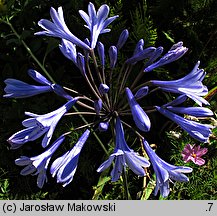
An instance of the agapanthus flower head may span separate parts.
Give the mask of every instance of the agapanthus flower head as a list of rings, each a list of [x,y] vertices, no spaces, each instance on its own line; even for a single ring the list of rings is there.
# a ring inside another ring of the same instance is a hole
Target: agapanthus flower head
[[[164,197],[168,196],[170,192],[170,188],[169,183],[173,181],[172,180],[181,182],[185,182],[189,181],[188,177],[182,173],[190,173],[193,171],[192,168],[183,166],[178,166],[172,165],[166,162],[159,157],[151,148],[146,140],[143,140],[144,147],[148,155],[156,175],[156,184],[154,192],[156,196],[158,192],[158,190],[160,190],[160,194]]]
[[[208,91],[207,87],[202,84],[202,80],[204,79],[206,73],[205,73],[203,69],[198,68],[200,63],[199,60],[193,69],[189,74],[184,77],[177,80],[168,81],[152,80],[150,81],[152,85],[160,87],[160,88],[164,91],[181,94],[185,94],[201,106],[203,105],[201,104],[209,105],[209,103],[202,97],[200,96],[205,96],[208,92]]]
[[[141,131],[148,132],[150,130],[151,124],[150,120],[146,113],[145,112],[137,102],[134,96],[129,88],[126,88],[126,93],[129,105],[130,105],[131,111],[134,121],[136,125]]]
[[[59,7],[57,11],[56,11],[52,6],[50,10],[50,14],[52,21],[52,22],[46,19],[41,19],[37,24],[45,30],[35,33],[35,35],[43,35],[61,38],[61,39],[65,39],[82,48],[88,50],[90,50],[90,47],[81,40],[71,33],[71,32],[68,28],[65,22],[63,14],[63,10],[62,7]]]
[[[196,146],[196,145],[187,144],[184,148],[182,152],[182,156],[185,163],[191,161],[196,164],[200,166],[204,165],[205,164],[205,160],[202,158],[200,158],[208,152],[208,149],[206,148],[201,148],[200,145]]]
[[[156,62],[150,65],[144,69],[145,72],[149,72],[159,67],[172,62],[180,58],[187,52],[188,48],[184,47],[183,46],[183,42],[178,42],[178,43],[173,45],[169,51],[161,58]]]
[[[65,137],[66,136],[62,135],[45,151],[41,154],[37,156],[31,157],[22,156],[19,158],[15,160],[15,164],[19,166],[27,166],[21,171],[21,175],[27,175],[31,174],[34,175],[38,175],[37,180],[37,186],[40,188],[42,188],[45,182],[47,182],[47,176],[46,172],[51,158],[53,154],[63,141],[64,141]]]
[[[43,115],[39,115],[28,112],[25,112],[26,115],[32,117],[27,119],[22,122],[23,126],[27,128],[25,129],[20,131],[11,136],[8,140],[8,141],[11,145],[11,149],[14,149],[18,148],[27,142],[36,140],[40,137],[45,134],[45,135],[42,141],[42,146],[45,147],[49,144],[57,124],[64,114],[76,103],[77,99],[78,98],[74,98],[69,101],[64,105],[58,109],[52,112]]]
[[[112,164],[113,160],[115,161],[114,167],[111,172],[112,180],[113,181],[117,181],[120,177],[124,168],[125,170],[127,166],[137,175],[140,176],[145,176],[146,174],[143,167],[147,167],[151,166],[147,159],[139,155],[131,149],[130,149],[125,140],[123,127],[121,123],[119,116],[116,121],[115,131],[116,133],[116,139],[115,143],[116,145],[114,151],[110,156],[108,160],[101,164],[97,170],[97,172],[101,172],[106,169]]]
[[[211,128],[214,128],[210,125],[204,124],[190,120],[184,118],[170,111],[164,107],[160,107],[156,106],[156,108],[160,113],[176,123],[177,124],[191,136],[201,142],[207,142],[211,133],[212,133]]]
[[[90,31],[91,36],[90,41],[90,46],[91,48],[95,48],[98,38],[100,34],[109,32],[111,30],[106,27],[118,17],[119,16],[115,16],[108,18],[107,19],[109,12],[109,6],[105,4],[104,4],[99,8],[97,12],[96,11],[94,5],[90,2],[88,6],[88,14],[82,10],[79,10],[79,12],[82,18],[83,18],[87,25],[85,25]]]
[[[81,151],[88,137],[89,137],[90,131],[87,129],[82,135],[79,139],[78,141],[72,149],[68,151],[63,155],[55,160],[52,164],[50,170],[51,173],[53,177],[56,176],[57,176],[57,183],[63,183],[63,187],[64,187],[70,183],[73,179],[74,175],[76,171],[79,158]]]

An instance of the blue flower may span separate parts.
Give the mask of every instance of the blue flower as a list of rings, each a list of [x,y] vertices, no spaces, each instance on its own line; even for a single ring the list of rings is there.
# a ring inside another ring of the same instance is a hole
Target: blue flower
[[[183,42],[178,42],[178,43],[173,45],[169,51],[161,58],[156,62],[150,65],[144,69],[144,72],[149,72],[155,69],[156,68],[172,62],[180,58],[186,53],[188,49],[185,47],[183,47]]]
[[[47,182],[47,177],[46,172],[51,158],[53,154],[63,141],[64,141],[65,137],[62,135],[52,144],[53,145],[41,154],[37,156],[31,157],[22,156],[19,158],[15,160],[15,164],[19,166],[26,166],[21,172],[20,174],[23,175],[27,175],[31,174],[34,175],[38,175],[37,180],[37,186],[40,188],[42,188],[44,184],[44,182]]]
[[[79,10],[79,12],[82,18],[83,18],[87,25],[85,25],[90,31],[91,36],[90,43],[91,48],[95,48],[98,38],[100,34],[110,32],[110,29],[107,29],[107,26],[117,18],[119,16],[114,16],[107,19],[109,12],[109,6],[105,4],[101,6],[97,12],[97,14],[94,5],[91,3],[89,3],[88,8],[88,14],[82,10]]]
[[[169,92],[181,94],[185,94],[201,106],[203,105],[201,104],[209,105],[209,103],[203,98],[200,96],[205,96],[208,92],[208,91],[207,87],[202,84],[202,80],[203,80],[206,74],[203,69],[198,68],[200,63],[199,60],[191,72],[187,75],[177,80],[170,81],[166,81],[152,80],[150,81],[152,85],[160,87],[163,90]]]
[[[112,164],[113,160],[115,160],[115,164],[113,170],[111,171],[112,181],[117,181],[122,173],[123,168],[125,169],[128,164],[129,167],[136,175],[141,176],[145,176],[146,174],[143,167],[147,167],[151,166],[147,159],[138,155],[138,154],[128,147],[124,137],[124,133],[122,125],[120,120],[118,116],[116,123],[115,129],[116,135],[116,145],[113,154],[111,154],[108,160],[101,164],[97,170],[97,172],[101,172],[106,169]]]
[[[142,45],[138,45],[138,48],[137,46],[132,57],[128,59],[127,59],[126,63],[130,64],[134,64],[138,62],[139,61],[146,59],[148,59],[152,56],[156,49],[155,47],[149,47],[145,49],[144,50]],[[139,42],[142,43],[142,42],[143,41]]]
[[[76,65],[77,65],[77,58],[76,45],[69,41],[64,39],[63,38],[60,46],[59,44],[59,47],[64,56],[70,60]]]
[[[41,86],[31,85],[22,81],[14,79],[7,79],[4,81],[6,85],[5,89],[3,90],[7,93],[3,96],[5,97],[10,98],[25,98],[29,97],[43,93],[52,91],[56,93],[56,94],[69,100],[72,98],[71,96],[67,94],[61,86],[56,84],[53,84],[49,81],[43,76],[38,72],[34,70],[30,69],[29,71],[28,69],[28,75],[36,81],[41,84],[43,84],[43,86]]]
[[[180,114],[186,114],[191,116],[200,117],[213,116],[214,114],[209,108],[201,107],[179,107],[167,106],[166,108],[172,112]]]
[[[176,123],[177,124],[184,130],[189,133],[189,135],[201,142],[207,142],[207,141],[209,137],[212,132],[211,131],[212,126],[211,125],[203,124],[186,119],[174,113],[163,107],[160,107],[156,106],[156,108],[160,113]],[[200,112],[206,113],[207,112],[206,110],[204,111],[200,110]],[[189,111],[192,112],[192,110]]]
[[[126,92],[129,105],[130,105],[131,111],[134,121],[136,125],[141,131],[148,132],[150,130],[151,124],[150,120],[146,113],[145,112],[136,101],[136,100],[131,91],[129,88],[126,88]]]
[[[81,151],[88,137],[89,137],[90,131],[87,129],[82,135],[79,139],[78,141],[72,149],[68,151],[63,155],[55,160],[52,164],[50,170],[50,171],[53,177],[56,175],[57,177],[57,183],[63,183],[63,187],[64,187],[70,183],[72,181],[77,168],[77,165]]]
[[[52,112],[43,115],[39,115],[28,112],[25,112],[25,114],[32,117],[27,119],[22,122],[23,126],[27,128],[25,129],[20,131],[11,136],[8,140],[8,141],[11,145],[11,149],[15,149],[18,148],[27,142],[36,140],[44,134],[46,134],[45,135],[42,141],[42,146],[45,147],[48,145],[51,139],[56,126],[59,121],[66,112],[76,103],[77,99],[78,98],[74,98],[69,101],[64,105],[58,109]]]
[[[52,87],[52,83],[46,79],[46,78],[36,71],[34,70],[28,70],[28,73],[30,77],[31,77],[38,82],[42,84],[43,84],[43,86],[39,86],[33,85],[28,84],[19,80],[13,79],[7,79],[4,81],[6,85],[5,89],[3,90],[6,92],[6,96],[5,94],[4,97],[11,98],[24,98],[33,96],[39,94],[47,92],[51,92],[53,90]]]
[[[86,50],[90,50],[90,47],[85,43],[72,34],[68,28],[64,20],[63,12],[62,7],[59,7],[57,12],[52,6],[50,10],[50,15],[52,19],[53,22],[50,21],[46,19],[41,19],[37,24],[45,30],[35,33],[35,35],[44,35],[56,37],[67,40]]]
[[[161,159],[151,148],[146,140],[143,140],[144,147],[148,155],[156,175],[156,180],[155,195],[155,197],[160,189],[160,194],[164,197],[168,196],[170,192],[170,188],[169,183],[173,180],[181,182],[186,182],[190,180],[182,173],[189,173],[193,171],[192,168],[183,166],[175,166],[168,163]]]
[[[213,116],[214,114],[209,108],[201,107],[177,107],[177,105],[179,105],[184,102],[187,98],[187,96],[185,95],[181,95],[172,101],[162,106],[164,108],[171,111],[172,112],[180,114],[184,114],[197,117],[202,117]]]

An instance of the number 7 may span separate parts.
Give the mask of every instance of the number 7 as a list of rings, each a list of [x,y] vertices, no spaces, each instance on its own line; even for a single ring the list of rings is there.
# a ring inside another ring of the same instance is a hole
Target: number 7
[[[211,209],[213,205],[213,203],[207,203],[211,206],[209,206],[209,210],[207,211],[211,211]]]

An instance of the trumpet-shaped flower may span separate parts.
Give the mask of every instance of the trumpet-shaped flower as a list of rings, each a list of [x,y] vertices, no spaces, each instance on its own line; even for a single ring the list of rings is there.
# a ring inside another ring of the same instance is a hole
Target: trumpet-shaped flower
[[[211,125],[203,124],[186,119],[172,112],[165,108],[156,106],[156,108],[160,113],[176,123],[177,124],[184,130],[189,133],[189,135],[201,142],[207,142],[207,141],[209,137],[212,132],[211,131],[212,126]]]
[[[129,88],[126,88],[126,91],[128,102],[130,106],[133,118],[136,125],[139,129],[145,132],[148,132],[150,130],[151,124],[150,120],[146,113],[145,112],[136,101],[136,100],[131,91]]]
[[[41,85],[42,86],[31,85],[19,80],[13,79],[6,79],[5,81],[6,85],[5,89],[6,95],[4,95],[4,97],[11,98],[25,98],[40,94],[42,93],[49,92],[53,91],[54,92],[58,95],[67,99],[70,100],[72,97],[67,94],[60,85],[56,84],[53,84],[49,81],[43,76],[38,72],[34,70],[30,69],[29,71],[28,69],[28,75],[32,78],[37,82],[41,84],[43,84],[43,86]]]
[[[181,182],[185,182],[189,181],[189,180],[186,175],[182,174],[184,173],[188,173],[192,172],[192,168],[183,166],[175,166],[168,163],[161,159],[151,148],[146,140],[143,140],[144,147],[148,155],[156,175],[156,183],[155,190],[154,192],[156,197],[158,190],[160,190],[160,194],[164,197],[168,196],[170,192],[170,188],[169,183],[173,180]]]
[[[149,47],[145,49],[144,50],[142,45],[138,45],[138,46],[135,51],[135,53],[131,58],[127,59],[126,63],[130,64],[134,64],[139,61],[146,59],[148,59],[152,56],[156,49],[155,47]]]
[[[117,18],[119,16],[114,16],[107,19],[109,12],[109,6],[105,4],[101,6],[97,12],[96,11],[94,5],[91,3],[89,3],[88,8],[88,14],[82,10],[79,10],[79,12],[82,18],[83,18],[87,25],[85,25],[90,31],[91,38],[90,39],[90,44],[91,48],[95,48],[98,38],[100,34],[110,32],[110,29],[107,29],[107,26]]]
[[[213,116],[214,114],[209,108],[201,107],[177,107],[177,105],[179,105],[184,102],[187,98],[187,96],[185,95],[181,95],[172,101],[164,105],[163,104],[163,108],[165,108],[171,111],[172,112],[180,114],[184,114],[197,117],[204,117]]]
[[[64,39],[62,39],[62,41],[60,45],[59,46],[60,49],[63,55],[70,60],[76,65],[77,65],[77,58],[76,45],[69,41]]]
[[[77,99],[78,98],[74,98],[69,101],[64,105],[58,109],[52,112],[43,115],[39,115],[28,112],[25,112],[25,114],[32,117],[27,119],[22,122],[23,126],[27,128],[25,129],[20,131],[11,136],[7,141],[11,144],[11,148],[14,149],[18,148],[27,142],[36,140],[44,134],[46,134],[45,135],[42,141],[42,146],[45,147],[49,144],[56,126],[59,121],[66,112],[76,103]]]
[[[202,156],[208,152],[208,149],[206,148],[201,148],[198,144],[198,146],[187,144],[184,148],[182,152],[183,159],[185,163],[191,161],[192,161],[196,164],[200,166],[205,164],[205,160],[200,157]]]
[[[24,98],[33,96],[39,94],[47,92],[51,92],[53,90],[52,87],[52,83],[49,81],[43,76],[38,72],[30,69],[29,71],[28,69],[28,75],[35,80],[41,84],[43,84],[43,86],[39,86],[33,85],[28,84],[19,80],[13,79],[6,79],[5,82],[6,86],[4,90],[6,92],[6,96],[5,94],[4,97],[11,98]]]
[[[178,43],[173,45],[169,51],[161,58],[156,62],[150,65],[144,69],[144,72],[149,72],[155,69],[156,68],[172,62],[180,58],[187,52],[188,48],[184,47],[183,46],[183,42],[178,42]]]
[[[22,156],[19,158],[15,160],[15,164],[19,166],[26,166],[21,172],[20,174],[23,175],[27,175],[31,174],[34,175],[38,175],[37,180],[37,186],[40,188],[42,188],[45,182],[47,182],[47,177],[46,172],[51,158],[53,154],[63,141],[64,141],[65,137],[62,135],[52,144],[53,145],[41,154],[37,156],[31,157]]]
[[[53,177],[56,175],[57,177],[57,183],[63,183],[63,187],[64,187],[70,183],[72,181],[77,168],[77,165],[81,151],[88,137],[89,137],[90,131],[87,129],[82,135],[79,139],[78,141],[72,149],[68,151],[63,155],[55,160],[52,164],[50,170],[50,171]]]
[[[97,172],[101,172],[106,169],[112,164],[113,160],[115,160],[115,164],[113,170],[111,171],[112,181],[117,181],[122,173],[124,167],[125,170],[126,166],[128,166],[133,172],[139,176],[145,176],[146,174],[143,167],[147,167],[151,166],[147,159],[139,155],[131,149],[130,149],[125,140],[123,128],[120,120],[118,116],[116,123],[115,129],[116,135],[116,145],[113,154],[111,154],[108,160],[101,164],[97,170]]]
[[[151,80],[151,84],[159,87],[163,90],[169,92],[181,94],[185,94],[201,106],[203,105],[201,104],[209,105],[209,103],[203,98],[200,96],[205,96],[208,92],[208,91],[207,87],[202,84],[202,80],[203,80],[206,74],[203,69],[198,68],[200,63],[199,60],[193,69],[189,74],[184,77],[177,80],[169,81],[167,81]]]
[[[43,35],[56,37],[67,40],[86,50],[90,50],[90,48],[89,46],[74,35],[71,33],[66,24],[64,19],[62,7],[59,7],[57,11],[56,11],[52,6],[50,10],[50,14],[52,21],[52,22],[46,19],[41,19],[37,24],[45,30],[35,33],[35,35]]]
[[[22,81],[14,79],[10,79],[10,78],[4,81],[6,85],[5,89],[3,90],[7,93],[3,96],[9,98],[25,98],[29,97],[43,93],[47,92],[51,92],[52,90],[51,86],[41,86],[31,85]]]

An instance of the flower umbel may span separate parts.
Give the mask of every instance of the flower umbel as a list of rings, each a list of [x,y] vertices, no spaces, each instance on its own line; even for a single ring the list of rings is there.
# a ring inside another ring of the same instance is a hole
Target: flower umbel
[[[159,190],[163,198],[170,194],[170,181],[188,182],[188,177],[183,174],[193,172],[190,167],[172,165],[164,161],[152,150],[147,141],[154,133],[156,142],[160,139],[163,143],[163,138],[158,136],[160,127],[155,127],[156,123],[160,125],[163,119],[160,113],[177,124],[192,137],[201,142],[208,142],[213,128],[209,122],[214,113],[208,108],[201,105],[209,105],[208,99],[202,98],[208,93],[208,89],[202,82],[206,74],[204,70],[199,68],[199,60],[192,71],[180,79],[167,81],[157,80],[158,73],[154,74],[155,69],[177,60],[187,52],[188,48],[184,47],[182,42],[175,43],[166,54],[162,55],[164,47],[145,47],[144,39],[140,39],[130,55],[126,56],[130,51],[131,42],[125,44],[130,34],[125,28],[113,44],[108,44],[109,40],[103,42],[97,41],[100,35],[111,30],[107,28],[118,16],[108,17],[110,9],[108,5],[104,4],[96,11],[95,6],[89,2],[87,13],[82,10],[78,11],[86,23],[86,27],[90,30],[90,37],[84,36],[84,40],[77,37],[70,31],[64,20],[62,6],[57,9],[50,8],[51,21],[42,18],[38,23],[44,30],[36,33],[36,35],[45,35],[60,38],[59,48],[62,54],[74,64],[73,70],[81,71],[75,76],[67,72],[69,87],[51,82],[35,70],[28,70],[29,75],[40,85],[31,85],[19,80],[11,79],[6,79],[5,97],[12,98],[24,98],[48,92],[54,92],[55,94],[50,93],[49,96],[59,97],[64,101],[59,109],[41,115],[28,112],[24,113],[30,117],[22,122],[25,129],[17,132],[8,139],[12,149],[17,149],[27,142],[34,141],[43,136],[41,144],[43,148],[47,147],[43,153],[33,157],[22,156],[16,160],[16,165],[27,166],[21,171],[21,175],[34,174],[38,175],[37,183],[40,189],[48,178],[46,173],[51,157],[56,150],[63,141],[65,137],[71,134],[70,139],[74,138],[79,130],[85,130],[74,146],[59,157],[55,158],[50,168],[50,173],[64,186],[68,185],[73,179],[78,166],[79,157],[85,143],[92,132],[100,146],[109,158],[98,167],[97,172],[101,172],[113,165],[110,173],[112,182],[119,180],[123,181],[124,194],[128,199],[128,178],[131,186],[135,178],[131,174],[141,177],[147,176],[151,178],[144,178],[143,187],[146,191],[148,181],[156,175],[155,196]],[[201,166],[205,161],[200,157],[206,153],[207,149],[188,144],[182,152],[185,163],[191,160]],[[59,133],[55,129],[63,116],[71,117],[61,129],[68,130],[50,146],[50,143],[54,133]],[[53,79],[44,66],[36,61],[51,80]],[[71,123],[76,116],[81,117],[82,125],[77,117],[76,124]],[[88,148],[94,148],[96,143],[92,143]],[[191,105],[192,100],[200,106]],[[179,95],[172,101],[173,94]],[[144,157],[136,152],[141,150]],[[61,65],[62,70],[66,70],[65,65]],[[63,77],[65,72],[55,77]],[[162,130],[168,130],[167,124]],[[154,169],[147,169],[151,164]],[[163,91],[163,98],[161,94],[158,90]],[[143,72],[154,71],[148,74]],[[128,172],[129,168],[134,173]],[[59,83],[65,82],[59,79]],[[50,107],[49,101],[49,97],[47,103]],[[85,155],[87,161],[89,157]],[[125,49],[121,49],[125,45]]]
[[[187,144],[184,148],[182,152],[182,156],[185,163],[191,161],[196,164],[200,166],[204,165],[205,164],[205,160],[201,158],[204,155],[208,152],[208,149],[206,148],[202,148],[198,145],[199,146],[194,145],[192,146],[191,144]]]

